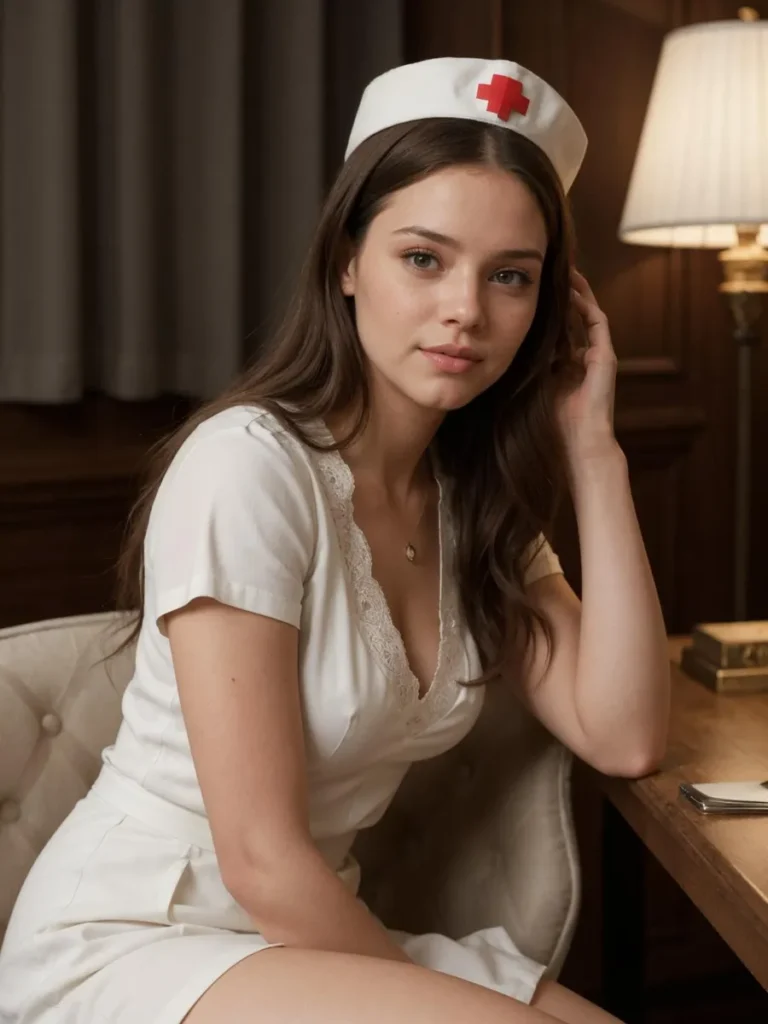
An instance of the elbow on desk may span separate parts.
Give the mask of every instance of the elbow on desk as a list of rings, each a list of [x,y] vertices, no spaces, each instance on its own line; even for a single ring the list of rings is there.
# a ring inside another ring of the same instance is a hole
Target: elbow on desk
[[[635,752],[623,751],[620,756],[594,765],[596,769],[604,775],[614,777],[630,779],[640,779],[655,773],[661,767],[665,754],[665,748],[650,748]]]
[[[630,779],[639,779],[653,774],[660,770],[667,752],[669,737],[669,717],[667,713],[663,728],[659,726],[661,735],[625,758],[626,763],[617,774]]]
[[[613,748],[593,766],[604,775],[632,779],[639,779],[653,774],[661,768],[667,752],[669,737],[669,698],[658,719],[643,731],[646,735],[634,737],[632,742],[625,742],[617,749]]]
[[[617,748],[615,744],[607,745],[591,761],[592,766],[600,773],[607,776],[630,779],[639,779],[653,774],[660,769],[666,755],[668,740],[668,734],[666,728],[662,735],[657,737],[646,737],[633,743],[624,742]]]
[[[653,774],[659,770],[663,759],[663,755],[657,756],[646,756],[638,758],[637,760],[626,765],[623,770],[616,773],[619,777],[621,777],[633,780],[640,779]]]

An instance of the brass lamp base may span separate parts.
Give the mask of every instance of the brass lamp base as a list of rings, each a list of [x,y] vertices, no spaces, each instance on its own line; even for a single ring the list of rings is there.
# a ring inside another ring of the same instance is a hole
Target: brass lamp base
[[[751,370],[752,348],[759,340],[759,324],[764,296],[768,293],[768,251],[758,243],[759,224],[737,225],[738,245],[719,253],[725,278],[718,288],[727,296],[735,327],[734,336],[739,346],[738,357],[737,436],[734,588],[734,611],[736,620],[743,620],[747,614],[747,602],[751,476],[751,441],[752,393]]]
[[[768,251],[757,241],[761,226],[757,224],[737,225],[738,241],[736,245],[719,253],[719,258],[722,264],[725,280],[719,285],[719,290],[730,295],[755,294],[755,295],[768,294]],[[753,328],[759,317],[759,305],[754,319],[744,325],[749,328]]]

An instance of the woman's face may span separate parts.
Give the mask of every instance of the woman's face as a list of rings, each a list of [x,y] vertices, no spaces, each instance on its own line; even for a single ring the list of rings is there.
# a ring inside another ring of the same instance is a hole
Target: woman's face
[[[343,294],[354,297],[358,335],[371,366],[374,387],[394,388],[423,408],[447,411],[463,406],[496,381],[508,368],[534,320],[547,241],[545,223],[535,198],[517,177],[495,168],[461,166],[442,170],[393,194],[382,211],[372,221],[362,243],[342,273]],[[435,348],[448,348],[448,354],[427,353]]]

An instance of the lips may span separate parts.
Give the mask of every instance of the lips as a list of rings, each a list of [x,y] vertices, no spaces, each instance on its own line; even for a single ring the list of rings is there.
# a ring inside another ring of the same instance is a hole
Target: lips
[[[442,355],[457,359],[466,360],[473,362],[479,362],[481,357],[472,349],[467,347],[452,345],[447,345],[422,349],[428,354]]]
[[[476,358],[469,358],[451,355],[448,351],[443,351],[439,349],[424,349],[422,351],[426,358],[430,360],[434,367],[440,371],[452,374],[460,374],[472,371],[477,362]]]

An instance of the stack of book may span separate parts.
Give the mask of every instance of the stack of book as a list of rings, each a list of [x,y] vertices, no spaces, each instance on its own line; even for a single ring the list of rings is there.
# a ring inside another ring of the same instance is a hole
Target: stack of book
[[[697,625],[692,632],[692,644],[683,649],[681,665],[685,672],[719,693],[755,692],[768,691],[768,621],[754,621],[707,624]]]

